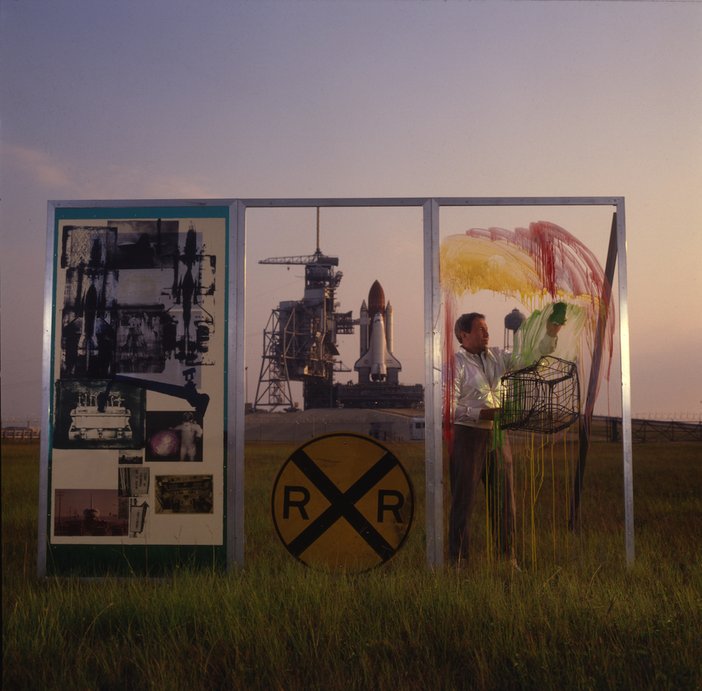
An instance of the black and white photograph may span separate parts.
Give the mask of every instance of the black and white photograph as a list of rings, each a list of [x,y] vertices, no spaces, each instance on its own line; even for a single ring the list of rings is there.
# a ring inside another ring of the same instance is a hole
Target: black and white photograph
[[[117,237],[115,227],[90,227],[68,226],[63,229],[61,263],[65,271],[65,283],[61,316],[61,375],[62,379],[85,377],[105,377],[114,373],[115,340],[118,272],[115,267]]]
[[[188,513],[197,514],[213,512],[213,475],[165,475],[156,477],[155,482],[156,514],[169,514]]]
[[[108,220],[108,225],[115,228],[118,234],[117,253],[116,263],[119,269],[171,268],[178,257],[178,241],[179,220],[154,219],[150,220]]]
[[[171,356],[175,349],[176,320],[170,317],[162,305],[143,305],[126,308],[119,308],[116,329],[116,370],[120,373],[158,373],[164,370],[167,354]]]
[[[61,321],[61,378],[106,377],[116,373],[162,373],[168,360],[189,366],[214,365],[208,350],[215,328],[214,312],[216,257],[206,251],[202,235],[191,221],[182,233],[180,221],[135,220],[131,221],[109,221],[107,226],[67,226],[63,231],[61,261],[66,274]]]
[[[148,501],[141,501],[133,496],[128,501],[128,523],[129,537],[138,537],[143,534],[149,507]]]
[[[138,240],[131,227],[137,223],[153,226],[152,222],[140,221],[131,222],[129,231],[123,231],[125,222],[112,222],[119,228],[120,282],[118,302],[119,318],[117,342],[119,372],[161,372],[165,361],[172,359],[187,366],[214,365],[209,353],[209,343],[215,329],[215,288],[216,256],[207,252],[205,243],[194,222],[189,222],[186,229],[180,222],[169,222],[169,228],[179,227],[181,232],[162,232],[160,243],[153,234],[140,233]],[[134,242],[123,244],[123,233]],[[133,358],[137,352],[144,360]],[[126,246],[131,247],[126,260]]]
[[[117,489],[55,489],[54,522],[54,534],[58,536],[123,536],[127,535],[128,523],[126,518],[120,515],[119,497]]]
[[[102,379],[90,380],[61,380],[56,383],[56,399],[53,442],[55,448],[91,449],[138,449],[143,447],[144,439],[143,425],[145,404],[145,390],[126,383]]]
[[[116,268],[117,258],[117,229],[112,223],[105,226],[80,226],[68,225],[64,226],[61,241],[61,253],[60,264],[61,268],[74,269],[79,269],[84,272],[95,271],[101,269]]]
[[[132,468],[122,467],[118,469],[118,495],[121,497],[135,497],[148,495],[150,483],[150,468]]]
[[[143,464],[143,454],[139,453],[120,452],[118,458],[118,465],[139,465]]]
[[[203,429],[202,418],[193,411],[148,411],[146,415],[146,442],[145,457],[146,461],[180,461],[201,462],[203,458]]]

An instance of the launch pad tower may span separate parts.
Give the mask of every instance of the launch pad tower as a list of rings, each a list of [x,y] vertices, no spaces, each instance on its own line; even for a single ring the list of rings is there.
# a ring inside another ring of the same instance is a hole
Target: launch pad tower
[[[341,407],[360,408],[407,408],[420,406],[423,401],[423,387],[419,385],[400,385],[397,377],[402,365],[393,353],[393,314],[379,281],[375,281],[369,293],[368,304],[364,301],[361,306],[359,319],[353,319],[351,311],[341,313],[335,296],[343,275],[338,269],[339,257],[325,255],[319,248],[319,212],[318,208],[316,250],[312,255],[276,257],[260,260],[258,264],[279,265],[305,265],[305,281],[303,299],[282,301],[272,311],[264,331],[262,363],[253,408],[260,409],[293,411],[297,408],[292,396],[291,381],[303,382],[304,409]],[[353,367],[359,374],[359,384],[334,383],[334,373],[351,371],[339,358],[337,336],[353,334],[356,324],[360,327],[360,356]]]
[[[337,312],[336,291],[344,274],[336,269],[339,258],[323,254],[319,247],[319,227],[317,227],[317,249],[313,255],[277,257],[260,260],[259,264],[290,265],[305,265],[305,286],[302,300],[281,302],[272,311],[264,332],[263,354],[254,407],[274,410],[280,407],[289,410],[294,409],[290,383],[295,380],[303,382],[304,408],[328,408],[333,406],[334,372],[350,372],[338,358],[337,336],[354,333],[354,324],[351,312]]]

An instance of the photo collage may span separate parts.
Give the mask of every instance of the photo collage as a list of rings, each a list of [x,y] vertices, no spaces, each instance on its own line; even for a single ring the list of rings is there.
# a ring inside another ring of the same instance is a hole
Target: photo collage
[[[56,544],[91,542],[101,543],[142,541],[154,544],[220,544],[223,535],[226,323],[226,215],[185,218],[133,218],[62,219],[57,222],[54,295],[53,396],[50,475],[52,512],[51,539]]]

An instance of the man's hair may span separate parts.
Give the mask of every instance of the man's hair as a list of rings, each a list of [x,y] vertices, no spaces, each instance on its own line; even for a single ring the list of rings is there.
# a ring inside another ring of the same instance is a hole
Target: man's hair
[[[455,326],[455,332],[456,338],[460,341],[460,332],[462,331],[467,333],[471,332],[473,321],[476,319],[485,319],[485,315],[477,312],[463,313],[456,321]]]

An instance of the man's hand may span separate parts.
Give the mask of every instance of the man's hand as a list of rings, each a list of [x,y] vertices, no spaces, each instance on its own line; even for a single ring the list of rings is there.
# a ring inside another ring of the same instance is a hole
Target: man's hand
[[[551,321],[547,321],[546,331],[549,336],[554,337],[558,334],[562,327],[562,325]]]

